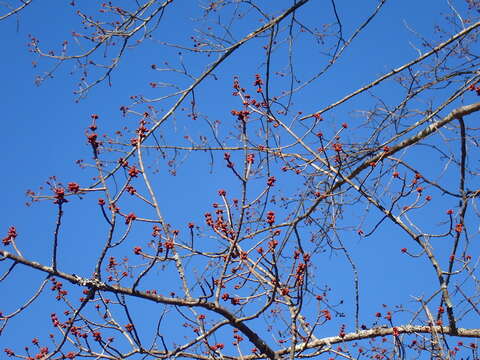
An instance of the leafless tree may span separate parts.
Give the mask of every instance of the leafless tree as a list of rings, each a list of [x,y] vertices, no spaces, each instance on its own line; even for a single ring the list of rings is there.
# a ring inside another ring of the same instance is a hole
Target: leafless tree
[[[30,242],[14,224],[7,224],[1,248],[1,294],[12,292],[16,277],[27,271],[44,278],[24,285],[32,288],[31,296],[13,308],[8,295],[0,300],[0,340],[13,321],[25,321],[33,304],[54,298],[43,314],[53,324],[52,334],[24,339],[25,349],[4,344],[6,357],[29,359],[289,359],[302,358],[333,359],[478,359],[480,303],[478,227],[479,128],[477,124],[480,101],[478,42],[480,4],[476,1],[444,0],[450,12],[429,14],[438,22],[429,40],[406,23],[405,28],[414,38],[410,59],[402,64],[385,63],[386,72],[368,68],[369,57],[383,57],[385,49],[364,39],[382,35],[370,32],[391,2],[380,0],[353,15],[341,1],[294,0],[273,2],[250,0],[208,0],[190,5],[199,7],[189,29],[178,19],[182,1],[139,0],[87,5],[71,1],[81,25],[57,51],[43,50],[41,40],[32,35],[28,46],[44,68],[36,79],[39,85],[69,66],[78,77],[77,100],[114,87],[119,66],[130,61],[129,51],[153,51],[149,94],[132,96],[113,122],[92,111],[91,124],[81,138],[91,148],[89,159],[78,163],[95,177],[91,183],[80,184],[59,174],[49,180],[44,190],[27,192],[34,206],[47,201],[56,211],[53,234],[37,234],[48,247],[38,258],[25,256]],[[97,219],[90,225],[89,252],[82,255],[82,263],[65,263],[75,231],[67,218],[77,209]],[[16,15],[22,21],[22,10],[39,5],[34,1],[11,1],[0,15],[0,21]],[[172,33],[185,33],[185,42],[172,42]],[[345,72],[362,76],[345,83]],[[365,58],[361,59],[357,43],[362,44]],[[118,130],[102,134],[119,122]]]

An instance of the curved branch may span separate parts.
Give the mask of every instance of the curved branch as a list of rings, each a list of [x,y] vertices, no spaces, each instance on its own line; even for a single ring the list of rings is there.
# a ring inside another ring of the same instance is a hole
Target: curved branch
[[[87,279],[74,274],[68,274],[53,268],[15,255],[4,250],[0,250],[0,255],[4,257],[32,268],[66,280],[75,285],[87,287],[92,291],[103,291],[118,294],[127,295],[152,301],[159,303],[184,307],[200,307],[214,312],[228,320],[229,324],[237,329],[245,335],[257,348],[262,353],[272,360],[278,359],[273,349],[248,326],[241,320],[236,317],[229,311],[225,308],[214,303],[203,301],[199,299],[185,299],[168,297],[151,293],[143,292],[117,285],[109,285],[96,279]]]

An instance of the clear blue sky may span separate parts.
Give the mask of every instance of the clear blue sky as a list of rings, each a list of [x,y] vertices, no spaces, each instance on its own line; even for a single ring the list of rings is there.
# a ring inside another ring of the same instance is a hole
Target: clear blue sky
[[[52,175],[65,184],[73,180],[85,186],[90,184],[95,171],[78,169],[75,160],[92,158],[84,134],[92,113],[99,114],[99,134],[136,124],[136,118],[123,119],[119,107],[131,104],[130,95],[158,96],[162,90],[151,88],[150,82],[181,81],[184,86],[187,80],[153,71],[151,65],[165,62],[178,63],[177,51],[148,41],[128,51],[111,77],[111,87],[105,81],[92,89],[86,97],[77,102],[74,92],[80,75],[73,62],[66,62],[48,79],[39,86],[35,86],[35,78],[53,67],[54,63],[28,52],[29,33],[35,36],[45,50],[58,49],[64,39],[71,41],[71,33],[81,27],[69,2],[37,1],[19,14],[0,23],[2,43],[0,100],[3,123],[3,160],[1,223],[0,231],[5,234],[9,226],[15,225],[19,234],[18,243],[25,257],[49,263],[49,249],[55,222],[55,206],[50,202],[40,202],[26,208],[25,190],[36,190]],[[428,39],[439,39],[434,27],[439,24],[448,27],[443,15],[451,12],[447,0],[390,0],[368,27],[346,51],[334,70],[307,88],[294,104],[295,110],[310,113],[322,108],[390,70],[418,56],[416,48],[423,49],[418,34]],[[408,257],[399,251],[403,247],[418,251],[396,228],[386,224],[372,238],[360,239],[354,232],[346,239],[353,252],[360,274],[362,310],[361,320],[369,325],[375,320],[373,314],[381,310],[384,303],[392,306],[411,303],[413,296],[429,296],[436,285],[430,265],[424,261]],[[166,161],[158,160],[159,173],[156,184],[168,222],[186,232],[186,224],[190,221],[200,224],[219,188],[234,192],[231,175],[216,164],[210,170],[207,155],[186,158],[174,177],[169,175]],[[225,135],[232,120],[230,110],[241,107],[231,95],[232,76],[239,76],[242,82],[251,85],[255,73],[263,74],[261,41],[257,41],[244,47],[214,72],[218,80],[210,79],[196,91],[200,112],[210,121],[221,120]],[[63,256],[59,264],[66,272],[81,271],[88,277],[92,262],[88,255],[96,249],[106,227],[94,210],[97,196],[88,197],[84,200],[73,200],[67,204],[62,233]],[[0,338],[0,346],[20,350],[35,336],[46,339],[51,329],[49,314],[63,308],[43,295],[30,309],[10,323]],[[198,25],[190,20],[202,14],[189,2],[175,1],[167,11],[154,37],[162,41],[191,46],[190,35]],[[341,311],[351,316],[352,275],[344,257],[335,253],[318,265],[318,272],[326,274],[326,282],[335,289],[334,299],[347,302]],[[20,302],[28,298],[44,276],[19,267],[17,275],[0,284],[0,312],[9,313]],[[342,0],[336,2],[346,39],[375,7],[376,0],[354,1]],[[194,123],[180,112],[169,120],[165,132],[179,143],[185,134],[197,139],[208,131],[207,123],[201,119]],[[295,62],[303,81],[325,63],[325,57],[312,47],[304,46],[296,49]],[[333,20],[330,2],[314,0],[298,11],[306,23],[319,25]],[[361,98],[328,114],[332,127],[346,121],[355,129],[355,121],[362,121],[356,111],[370,107]],[[213,59],[185,53],[185,64],[196,76]],[[374,94],[393,104],[398,102],[399,89],[384,87]],[[234,33],[237,39],[256,28],[258,23],[246,22]],[[149,311],[158,311],[148,305],[135,315],[148,327]],[[97,12],[96,2],[79,1],[78,6],[87,12]],[[446,209],[455,207],[458,203],[439,200],[435,206],[443,214]],[[278,14],[292,1],[278,1],[272,14]],[[451,0],[461,14],[465,14],[465,1]],[[283,65],[280,55],[271,66],[280,70]],[[418,164],[429,173],[429,162],[416,159]],[[362,273],[373,261],[378,271]],[[373,210],[369,224],[381,216]],[[429,226],[428,212],[420,221]],[[335,336],[340,319],[330,329]],[[286,54],[285,46],[279,45],[278,54]],[[352,317],[344,320],[352,331]],[[278,185],[293,188],[297,183]],[[272,90],[280,96],[280,89]]]

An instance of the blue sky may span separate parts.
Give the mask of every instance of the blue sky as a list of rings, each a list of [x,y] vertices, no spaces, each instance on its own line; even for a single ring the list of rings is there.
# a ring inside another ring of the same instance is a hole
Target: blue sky
[[[110,133],[125,126],[136,127],[138,117],[122,117],[119,107],[132,105],[130,96],[141,94],[151,98],[159,96],[165,90],[151,87],[150,82],[174,82],[183,86],[191,83],[186,77],[153,70],[150,65],[164,66],[166,60],[175,67],[179,62],[178,49],[169,48],[148,40],[128,51],[111,77],[111,86],[104,82],[90,90],[86,97],[78,101],[75,93],[80,73],[73,62],[64,62],[51,78],[36,86],[35,78],[54,66],[53,62],[38,57],[28,51],[29,33],[38,38],[43,49],[58,49],[61,43],[81,27],[72,7],[67,2],[35,1],[17,16],[0,22],[3,54],[0,58],[2,81],[0,92],[3,114],[3,159],[1,231],[6,232],[9,226],[15,225],[19,234],[19,245],[26,257],[48,263],[50,241],[55,225],[55,207],[49,200],[25,207],[27,189],[37,190],[52,175],[64,184],[74,181],[84,186],[90,184],[95,171],[79,168],[74,162],[80,158],[88,162],[92,155],[85,138],[85,129],[91,123],[90,114],[99,114],[99,134]],[[347,49],[333,70],[303,90],[300,97],[294,99],[292,111],[315,112],[383,74],[417,57],[417,50],[426,51],[419,36],[440,41],[434,27],[439,24],[451,30],[444,16],[452,12],[447,1],[391,1],[386,2],[380,13]],[[399,251],[404,247],[418,253],[418,248],[390,224],[385,224],[370,238],[362,239],[350,228],[344,238],[351,249],[359,269],[368,268],[374,261],[377,271],[361,272],[362,306],[361,320],[370,325],[375,320],[373,314],[381,310],[384,303],[392,306],[411,303],[414,297],[429,296],[436,287],[431,267],[426,261],[406,256]],[[231,96],[234,75],[250,87],[256,73],[264,74],[263,53],[264,38],[247,44],[218,68],[212,77],[199,86],[195,93],[200,118],[194,122],[180,111],[170,118],[162,131],[171,143],[185,144],[186,135],[198,141],[201,135],[209,133],[207,121],[219,121],[220,134],[233,144],[236,139],[227,137],[233,121],[229,111],[242,107],[237,98]],[[210,166],[208,154],[193,154],[189,157],[180,154],[176,176],[170,176],[167,161],[155,156],[152,164],[159,172],[154,183],[169,223],[186,233],[189,220],[201,225],[204,212],[211,211],[212,199],[218,199],[217,190],[224,188],[232,195],[239,190],[235,180],[219,159]],[[98,217],[97,196],[86,196],[83,200],[73,199],[67,204],[62,230],[62,255],[60,266],[67,272],[79,271],[88,276],[94,261],[89,255],[97,250],[107,225]],[[36,335],[45,339],[51,330],[49,314],[63,308],[47,296],[42,296],[31,308],[10,323],[0,338],[0,346],[21,349]],[[387,83],[327,114],[326,134],[333,134],[342,122],[348,122],[352,132],[345,135],[354,139],[363,119],[359,110],[371,109],[374,104],[371,96],[381,96],[385,104],[398,104],[403,92],[397,87]],[[198,8],[186,2],[175,2],[167,11],[154,36],[157,40],[191,46],[190,34],[204,25],[191,21],[201,15]],[[325,251],[324,261],[317,264],[318,276],[326,276],[320,283],[327,284],[335,291],[333,302],[346,301],[341,311],[351,316],[352,275],[345,257],[336,252]],[[44,276],[19,267],[18,273],[0,284],[0,291],[9,295],[0,299],[0,311],[11,312],[18,302],[28,298]],[[308,40],[299,37],[293,60],[302,82],[328,63],[327,58]],[[346,39],[375,7],[376,1],[355,2],[343,0],[336,3]],[[311,26],[334,22],[330,2],[313,1],[299,10],[299,17]],[[457,201],[437,199],[431,210],[423,211],[416,218],[419,224],[435,228],[442,221],[447,221],[446,209],[457,207]],[[185,52],[183,58],[188,70],[197,75],[214,59]],[[277,190],[292,191],[301,184],[293,175],[282,175],[278,166],[274,171],[280,179]],[[272,61],[273,71],[285,71],[286,43],[279,44]],[[437,174],[425,150],[425,160],[414,155],[411,161],[427,173]],[[239,23],[233,34],[237,40],[260,24],[247,20]],[[158,310],[148,303],[142,311],[136,310],[136,319],[146,327],[150,326],[148,312]],[[271,91],[279,97],[287,82],[284,78],[277,78],[272,81]],[[80,0],[77,5],[86,12],[97,13],[97,4]],[[452,90],[438,91],[439,96],[418,100],[437,104]],[[371,226],[381,216],[372,208],[365,223]],[[279,1],[271,13],[277,16],[291,1]],[[466,4],[462,1],[451,1],[461,14],[466,14]],[[151,226],[139,226],[135,233],[140,237],[148,233]],[[157,106],[160,115],[169,107],[170,99]],[[354,219],[360,213],[353,207],[344,214]],[[438,252],[446,255],[450,248],[439,245]],[[432,211],[440,212],[437,222],[430,218]],[[176,322],[172,322],[172,331],[183,331]],[[340,319],[331,326],[334,336]],[[168,289],[168,283],[160,279],[159,285]],[[352,331],[352,317],[345,320]],[[462,99],[468,103],[476,99]],[[184,104],[188,109],[190,98]]]

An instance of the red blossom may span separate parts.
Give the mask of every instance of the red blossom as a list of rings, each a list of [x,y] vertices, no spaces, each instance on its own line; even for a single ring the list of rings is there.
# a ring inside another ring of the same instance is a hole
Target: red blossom
[[[455,227],[455,231],[458,233],[461,233],[463,230],[463,225],[462,223],[458,223]]]
[[[335,151],[337,152],[341,152],[342,150],[342,145],[339,143],[334,143],[332,146]]]
[[[393,335],[394,337],[398,337],[399,336],[399,332],[397,327],[393,327]]]
[[[269,178],[268,176],[267,182],[267,186],[271,187],[274,186],[275,182],[276,182],[276,178],[274,176],[270,176]]]
[[[246,110],[236,111],[237,110],[232,110],[231,113],[232,115],[237,116],[237,119],[242,121],[246,121],[248,118],[250,114],[250,111]]]
[[[68,188],[70,192],[76,193],[78,192],[80,188],[78,183],[73,182],[69,182],[68,184]]]
[[[93,335],[93,339],[96,341],[102,341],[102,334],[98,331],[94,331],[92,335]]]
[[[153,237],[159,236],[160,232],[160,227],[157,225],[153,225],[153,229],[152,234]]]
[[[266,221],[271,227],[275,221],[275,213],[272,211],[268,211],[267,214],[267,219]]]
[[[89,143],[95,148],[99,147],[98,146],[97,137],[99,136],[95,133],[90,133],[92,134],[87,134],[87,138],[88,142]]]
[[[129,213],[125,218],[125,224],[129,224],[133,221],[136,220],[136,215],[133,213]]]
[[[278,241],[275,239],[274,239],[268,242],[268,244],[270,249],[276,249],[274,248],[278,245]]]
[[[129,176],[133,177],[137,177],[140,172],[141,171],[134,166],[132,166],[129,170],[128,172]]]
[[[109,260],[109,264],[107,266],[108,269],[112,269],[117,265],[119,264],[117,263],[115,258],[114,257],[110,257]]]
[[[230,300],[232,305],[240,305],[240,299],[238,298],[231,298]]]
[[[137,246],[135,248],[134,246],[133,252],[134,250],[134,254],[139,255],[141,253],[142,249],[141,247]]]
[[[61,204],[67,202],[69,202],[64,198],[65,194],[65,189],[61,187],[56,187],[58,188],[54,188],[53,190],[55,194],[55,199],[54,203],[57,204]]]
[[[2,243],[5,245],[9,245],[17,236],[17,234],[15,226],[10,226],[8,230],[7,236],[4,239],[3,237]]]
[[[126,191],[132,195],[134,195],[136,193],[136,189],[131,185],[127,185],[125,189],[125,191]]]
[[[255,86],[260,86],[264,83],[263,82],[261,78],[260,74],[256,74],[255,77],[254,87]]]

